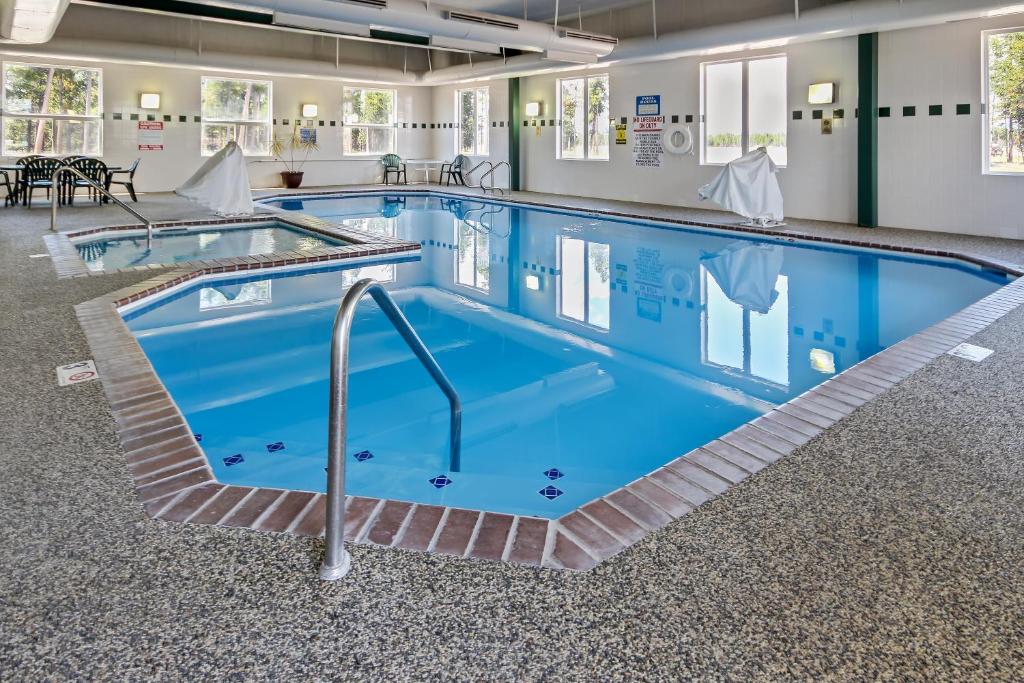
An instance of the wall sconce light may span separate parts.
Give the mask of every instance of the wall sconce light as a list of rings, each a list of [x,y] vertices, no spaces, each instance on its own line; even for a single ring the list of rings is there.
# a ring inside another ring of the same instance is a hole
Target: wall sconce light
[[[832,104],[835,100],[835,83],[827,82],[829,83],[819,83],[810,85],[808,92],[808,104]]]
[[[535,291],[539,291],[541,284],[539,277],[531,274],[526,276],[525,282],[527,289]]]
[[[303,118],[313,118],[317,117],[318,113],[318,105],[309,103],[307,104],[301,104],[301,114]]]
[[[541,115],[541,102],[528,102],[525,106],[525,115],[528,117],[535,118]]]
[[[141,93],[140,98],[140,108],[142,109],[155,110],[160,108],[160,103],[161,95],[158,93]]]
[[[815,348],[810,349],[810,364],[813,370],[825,374],[835,374],[836,370],[835,365],[835,361],[833,353],[823,349]]]

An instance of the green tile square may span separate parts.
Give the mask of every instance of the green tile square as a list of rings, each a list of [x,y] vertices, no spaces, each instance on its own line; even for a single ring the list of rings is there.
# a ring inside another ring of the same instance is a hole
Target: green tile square
[[[971,115],[971,104],[957,104],[956,109],[956,115]]]
[[[943,115],[943,107],[940,103],[940,105],[929,105],[928,112],[930,116],[939,116]]]
[[[912,117],[916,116],[916,106],[903,106],[903,117]]]
[[[891,107],[880,107],[879,109],[878,116],[881,118],[886,118],[891,116]]]

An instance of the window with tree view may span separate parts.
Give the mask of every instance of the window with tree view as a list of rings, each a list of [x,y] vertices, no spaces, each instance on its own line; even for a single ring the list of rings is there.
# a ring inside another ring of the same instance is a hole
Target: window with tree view
[[[988,104],[987,129],[987,148],[985,152],[985,167],[987,172],[1000,174],[1013,173],[1024,173],[1024,31],[1019,30],[987,33],[987,100]]]
[[[3,156],[16,156],[27,154],[58,155],[102,155],[102,74],[100,69],[76,67],[6,63],[4,67],[3,110]]]
[[[605,160],[609,158],[609,81],[607,75],[563,79],[559,80],[558,103],[560,119],[558,157],[562,159],[596,159]]]
[[[456,95],[456,105],[459,117],[459,130],[457,138],[457,153],[482,156],[488,154],[489,88],[484,87],[475,89],[457,90]]]
[[[343,150],[346,155],[380,155],[395,152],[396,91],[391,90],[345,87],[344,92],[344,117]]]
[[[756,148],[765,147],[776,164],[784,167],[787,163],[787,59],[783,56],[702,64],[702,164],[725,164]]]
[[[272,82],[266,81],[203,77],[202,82],[202,122],[201,147],[203,156],[209,156],[217,152],[233,139],[247,156],[266,156],[270,154],[272,103]]]

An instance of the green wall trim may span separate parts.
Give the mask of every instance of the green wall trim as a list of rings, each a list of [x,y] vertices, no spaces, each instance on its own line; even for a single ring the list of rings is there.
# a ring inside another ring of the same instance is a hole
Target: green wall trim
[[[521,189],[520,176],[520,153],[521,133],[520,78],[509,78],[508,83],[508,138],[509,148],[508,159],[510,167],[510,190],[517,191]]]
[[[878,33],[863,34],[858,37],[858,81],[859,85],[858,96],[858,225],[866,227],[877,227],[878,221]]]

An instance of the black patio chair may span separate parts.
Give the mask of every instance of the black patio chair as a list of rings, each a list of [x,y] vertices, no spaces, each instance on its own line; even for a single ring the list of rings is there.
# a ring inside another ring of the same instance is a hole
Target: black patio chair
[[[457,185],[466,185],[463,175],[464,166],[468,163],[469,159],[464,155],[459,154],[452,162],[447,162],[442,164],[439,180],[439,184],[443,181],[446,185],[450,185],[453,179]]]
[[[119,170],[109,171],[106,184],[108,191],[111,185],[120,185],[126,188],[133,202],[138,202],[136,192],[133,183],[135,173],[142,159],[138,158],[127,168]],[[127,174],[127,179],[121,180],[116,179],[118,174]]]
[[[59,201],[59,196],[51,191],[60,188],[53,188],[52,177],[54,172],[63,165],[59,159],[44,157],[37,157],[28,161],[21,172],[20,191],[23,205],[31,207],[32,196],[37,189],[45,189],[48,197],[53,201]]]
[[[18,197],[16,187],[12,183],[9,175],[7,171],[0,171],[0,175],[3,179],[3,185],[6,191],[4,199],[4,207],[16,205]]]
[[[389,185],[389,174],[394,174],[396,183],[408,183],[407,179],[406,166],[399,155],[391,153],[381,157],[381,162],[384,169],[384,183]]]
[[[106,164],[98,159],[87,157],[78,157],[66,165],[77,170],[98,186],[107,189],[109,175]],[[67,202],[73,206],[76,192],[80,188],[87,188],[89,197],[102,203],[107,202],[106,197],[96,190],[94,185],[75,174],[66,173],[63,178],[64,182],[62,189],[66,192]]]

